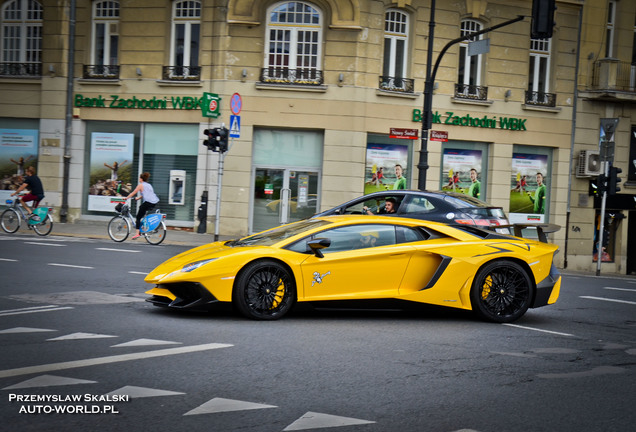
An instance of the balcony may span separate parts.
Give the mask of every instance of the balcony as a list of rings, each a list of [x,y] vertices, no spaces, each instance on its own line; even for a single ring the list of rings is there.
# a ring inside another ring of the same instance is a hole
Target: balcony
[[[321,70],[309,68],[291,69],[283,67],[268,67],[261,70],[260,80],[262,83],[273,84],[283,84],[303,86],[321,86],[324,81],[323,74]]]
[[[587,99],[612,102],[627,102],[632,103],[636,102],[636,64],[631,64],[627,62],[623,62],[613,58],[606,58],[595,61],[593,66],[591,79],[586,90],[579,92],[580,96]]]
[[[386,76],[380,76],[379,81],[379,89],[381,90],[397,92],[406,93],[414,93],[414,80],[412,79],[396,77]]]
[[[201,77],[201,66],[164,66],[162,73],[162,79],[168,81],[176,81],[183,82],[200,81]]]
[[[459,84],[455,84],[455,93],[454,98],[459,99],[474,101],[486,101],[488,94],[488,87],[479,86],[473,85]]]
[[[99,79],[108,80],[119,79],[120,71],[120,65],[83,65],[83,79]]]
[[[42,63],[22,63],[10,62],[8,63],[0,63],[0,77],[40,77],[42,73]]]
[[[525,103],[526,105],[542,107],[556,107],[556,94],[552,93],[548,93],[531,91],[525,91]]]

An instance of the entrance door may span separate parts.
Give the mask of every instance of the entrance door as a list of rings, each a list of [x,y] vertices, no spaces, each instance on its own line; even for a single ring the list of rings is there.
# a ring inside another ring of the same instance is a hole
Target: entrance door
[[[272,228],[276,226],[310,217],[318,211],[318,180],[319,176],[317,172],[272,168],[255,168],[254,181],[253,209],[250,233],[253,233]]]

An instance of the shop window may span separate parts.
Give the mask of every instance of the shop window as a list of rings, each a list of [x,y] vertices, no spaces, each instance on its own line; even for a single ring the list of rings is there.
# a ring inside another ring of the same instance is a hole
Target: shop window
[[[118,49],[119,45],[119,1],[98,1],[93,4],[91,65],[84,65],[84,78],[94,78],[119,79]]]
[[[201,80],[201,69],[199,65],[201,6],[201,2],[189,0],[187,1],[177,1],[173,2],[172,32],[170,52],[171,66],[164,66],[163,79],[168,80]]]
[[[14,0],[5,3],[2,7],[1,12],[0,30],[2,34],[0,56],[0,76],[41,76],[42,70],[41,58],[42,50],[42,33],[43,11],[40,3],[33,0]]]
[[[383,74],[380,78],[380,88],[383,90],[407,92],[413,93],[413,80],[406,78],[407,63],[408,57],[408,44],[409,16],[404,12],[394,9],[388,9],[385,15],[384,44]]]
[[[322,13],[312,5],[304,2],[286,2],[276,4],[269,9],[267,22],[264,67],[261,73],[261,81],[267,83],[301,85],[321,85],[323,81],[323,74],[321,69],[322,33]]]
[[[483,100],[487,99],[487,87],[481,87],[483,62],[483,55],[481,54],[470,56],[468,46],[470,45],[466,42],[459,45],[459,61],[458,80],[456,86],[455,97],[462,99],[472,99]],[[482,25],[478,21],[472,20],[462,20],[461,25],[460,36],[467,36],[482,30]],[[483,35],[479,35],[477,40],[481,40]]]
[[[550,73],[550,61],[551,39],[531,39],[530,46],[528,89],[526,93],[525,104],[534,105],[548,106],[552,107],[556,105],[556,94],[549,93]]]
[[[606,211],[603,223],[604,228],[601,241],[602,257],[601,262],[614,262],[616,255],[616,243],[618,227],[624,216],[621,211]],[[599,232],[600,220],[600,211],[597,210],[595,217],[596,218],[594,235],[593,256],[593,261],[596,262],[598,258]]]

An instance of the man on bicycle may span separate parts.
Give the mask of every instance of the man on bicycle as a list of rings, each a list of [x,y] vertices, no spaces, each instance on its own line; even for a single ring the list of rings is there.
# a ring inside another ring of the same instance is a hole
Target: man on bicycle
[[[42,183],[40,179],[36,174],[36,169],[32,166],[28,166],[25,171],[26,177],[23,184],[14,192],[10,196],[15,196],[28,187],[29,192],[21,198],[21,204],[27,213],[35,220],[39,219],[38,215],[33,215],[32,210],[26,203],[33,200],[32,208],[36,208],[41,200],[44,198],[44,191]]]

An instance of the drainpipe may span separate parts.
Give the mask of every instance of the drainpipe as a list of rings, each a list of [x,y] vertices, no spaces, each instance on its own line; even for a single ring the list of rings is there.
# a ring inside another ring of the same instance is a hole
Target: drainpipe
[[[576,62],[575,69],[575,79],[572,122],[571,137],[570,158],[568,172],[568,186],[566,218],[566,225],[564,251],[564,269],[567,269],[568,263],[569,224],[571,211],[572,176],[572,167],[573,163],[577,115],[578,97],[578,89],[579,69],[580,57],[581,35],[583,12],[583,5],[581,5],[579,12],[579,22],[577,40]]]
[[[63,179],[62,200],[60,214],[60,223],[66,223],[68,215],[68,205],[69,183],[71,155],[72,126],[73,94],[74,64],[74,56],[75,52],[74,45],[75,39],[76,13],[76,0],[70,0],[69,9],[69,24],[68,47],[67,82],[67,93],[65,123],[65,142],[63,160],[64,164],[63,169]]]

